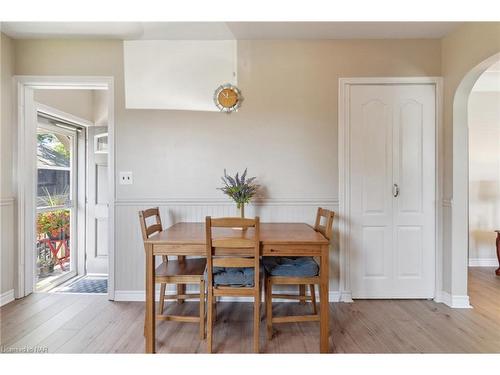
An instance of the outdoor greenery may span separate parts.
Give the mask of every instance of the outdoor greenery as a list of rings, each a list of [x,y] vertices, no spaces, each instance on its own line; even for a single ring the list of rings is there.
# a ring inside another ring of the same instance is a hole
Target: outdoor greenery
[[[38,207],[52,207],[65,205],[69,199],[69,185],[61,191],[55,194],[51,194],[49,190],[45,187],[42,187],[43,193],[44,194],[37,197],[38,201]]]
[[[52,134],[48,133],[41,133],[37,134],[37,141],[49,147],[54,151],[58,153],[63,157],[67,159],[71,156],[69,151],[65,146],[57,137]]]
[[[70,230],[70,212],[66,209],[55,210],[55,211],[39,213],[37,219],[37,234],[39,240],[44,239],[46,236],[52,239],[65,239],[69,236]],[[47,243],[43,241],[38,241],[37,248],[38,252],[37,259],[38,270],[39,276],[50,274],[54,270],[55,260]]]
[[[63,238],[69,235],[70,227],[70,215],[69,210],[65,209],[61,209],[61,210],[39,213],[37,220],[37,232],[39,236],[43,236],[45,234],[53,238]]]

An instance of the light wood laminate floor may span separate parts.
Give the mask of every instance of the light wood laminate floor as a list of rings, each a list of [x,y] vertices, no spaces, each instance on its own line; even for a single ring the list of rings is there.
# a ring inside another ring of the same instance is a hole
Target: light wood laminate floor
[[[495,276],[492,268],[469,268],[469,292],[474,309],[451,309],[444,305],[424,300],[357,300],[354,304],[330,303],[330,322],[331,326],[330,349],[338,353],[451,353],[500,352],[500,277]],[[47,347],[49,352],[74,353],[142,353],[144,349],[143,328],[144,304],[137,302],[108,302],[105,296],[43,293],[38,293],[8,304],[0,309],[1,329],[0,342],[4,349],[13,347],[36,346]],[[225,302],[218,305],[218,319],[215,326],[214,350],[218,352],[252,352],[252,304]],[[268,342],[265,336],[265,324],[261,325],[261,351],[269,353],[317,353],[319,348],[319,325],[311,322],[276,325],[274,339]],[[157,330],[157,351],[161,353],[192,353],[205,352],[205,341],[201,342],[198,337],[198,325],[172,322],[159,322]],[[275,315],[282,313],[301,313],[311,308],[297,303],[274,303]],[[197,303],[188,302],[182,305],[171,305],[169,309],[197,314]]]

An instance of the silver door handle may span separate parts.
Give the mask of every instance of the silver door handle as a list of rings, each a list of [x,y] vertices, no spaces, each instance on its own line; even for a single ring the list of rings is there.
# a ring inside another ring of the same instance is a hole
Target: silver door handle
[[[398,185],[397,184],[393,184],[393,195],[394,197],[398,197],[399,195],[400,190]]]

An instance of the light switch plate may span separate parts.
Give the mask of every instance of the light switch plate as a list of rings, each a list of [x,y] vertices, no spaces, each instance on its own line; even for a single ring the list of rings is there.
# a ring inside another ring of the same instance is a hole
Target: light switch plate
[[[124,171],[119,173],[119,183],[122,185],[128,185],[133,184],[133,177],[132,172],[128,171]]]

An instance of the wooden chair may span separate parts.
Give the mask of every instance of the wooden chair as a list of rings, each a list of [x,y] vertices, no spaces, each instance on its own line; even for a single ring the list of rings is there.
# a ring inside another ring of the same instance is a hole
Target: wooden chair
[[[253,297],[254,301],[253,332],[253,346],[254,352],[259,353],[260,309],[260,228],[258,216],[254,219],[242,218],[216,218],[206,217],[206,238],[208,307],[207,314],[207,352],[212,353],[214,314],[214,298],[225,296],[241,297],[246,296]],[[214,238],[213,228],[216,228],[216,237]],[[227,277],[230,272],[234,272],[231,277]],[[214,267],[221,267],[214,272]],[[230,228],[241,228],[241,230],[235,230]],[[235,268],[240,269],[235,272]]]
[[[206,259],[185,259],[185,257],[180,257],[176,260],[169,260],[167,256],[162,256],[162,263],[155,269],[155,283],[160,283],[160,292],[158,310],[156,318],[158,320],[199,323],[199,332],[201,340],[205,338],[205,284],[204,273],[206,266]],[[158,206],[139,212],[140,223],[143,239],[144,241],[153,235],[163,230]],[[180,303],[187,299],[199,299],[199,316],[167,315],[163,315],[165,300],[176,300]],[[185,293],[185,287],[188,284],[198,284],[200,289],[199,294],[195,293]],[[177,287],[177,294],[166,295],[166,288],[167,284],[175,284]],[[146,221],[151,217],[155,217],[154,224],[148,225]]]
[[[311,267],[306,268],[301,276],[301,268],[291,270],[295,272],[293,276],[273,276],[269,271],[268,264],[274,264],[271,262],[267,262],[264,258],[265,270],[265,297],[266,311],[267,337],[270,341],[272,337],[273,331],[272,323],[282,323],[312,321],[319,321],[320,319],[316,303],[315,284],[320,284],[320,279],[319,274],[321,271],[314,260],[308,256],[306,262],[314,262],[316,265],[316,271],[312,273]],[[281,299],[296,299],[305,304],[308,299],[312,302],[313,315],[302,315],[273,317],[272,312],[272,298]],[[318,208],[314,228],[318,232],[322,234],[329,240],[331,240],[332,232],[333,228],[334,212],[326,209]],[[272,294],[272,285],[299,285],[299,295],[285,294]],[[306,297],[305,288],[309,284],[310,295]],[[292,258],[290,264],[293,269],[294,258]],[[321,218],[325,218],[325,224],[321,223]],[[328,301],[319,301],[322,303],[328,303]]]

